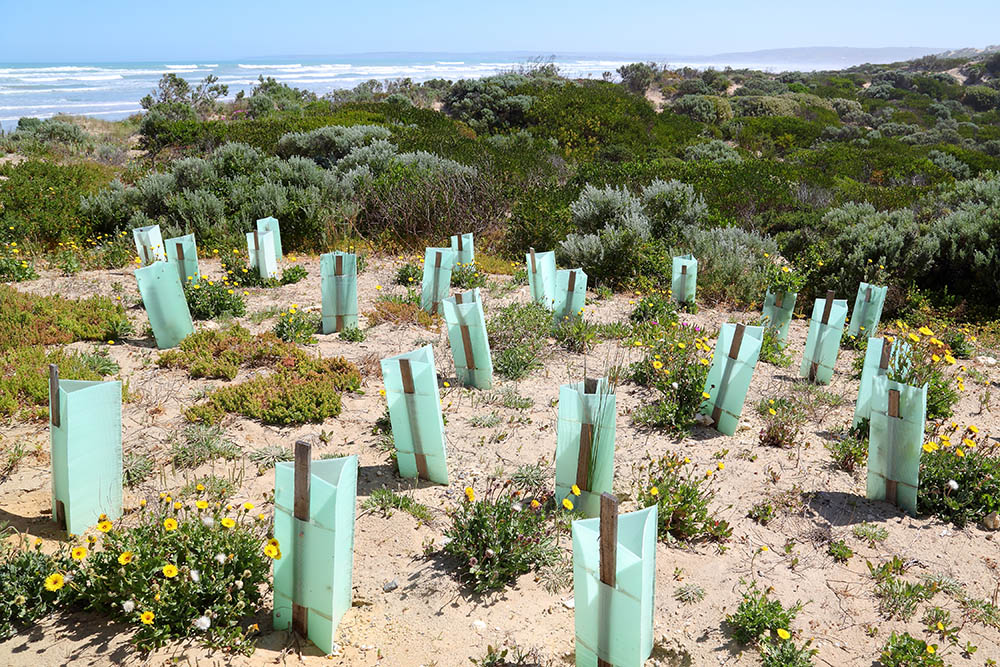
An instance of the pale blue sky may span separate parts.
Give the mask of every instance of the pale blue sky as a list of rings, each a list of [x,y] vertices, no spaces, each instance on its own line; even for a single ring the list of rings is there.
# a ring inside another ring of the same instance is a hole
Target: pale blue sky
[[[598,2],[591,0],[511,0],[485,2],[377,0],[342,1],[264,0],[99,0],[90,3],[77,0],[0,0],[0,62],[134,61],[192,59],[229,59],[285,55],[321,55],[386,51],[441,52],[526,51],[541,54],[570,52],[697,55],[799,46],[911,46],[953,48],[1000,43],[1000,0],[980,0],[952,3],[928,0],[881,0],[821,2],[649,0]]]

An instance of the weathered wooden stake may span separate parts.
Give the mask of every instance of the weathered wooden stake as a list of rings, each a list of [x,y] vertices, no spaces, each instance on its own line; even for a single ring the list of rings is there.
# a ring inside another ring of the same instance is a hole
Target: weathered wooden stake
[[[883,339],[879,367],[883,370],[887,370],[889,366],[891,351],[891,345],[887,339]]]
[[[304,606],[306,581],[304,577],[306,550],[304,537],[305,527],[310,521],[311,452],[311,444],[302,440],[295,442],[294,461],[294,499],[293,514],[295,525],[295,540],[293,570],[292,621],[292,630],[305,639],[308,634],[308,608]]]
[[[687,265],[681,265],[680,285],[680,289],[681,293],[678,298],[679,303],[686,303],[686,284],[688,276],[687,275]]]
[[[49,364],[49,371],[50,412],[50,423],[56,427],[61,427],[61,418],[59,394],[59,372],[57,364]]]
[[[399,359],[404,395],[407,405],[407,413],[413,442],[415,462],[418,473],[418,478],[429,479],[426,457],[422,450],[418,420],[413,403],[413,396],[415,392],[412,370],[408,359]]]
[[[737,360],[745,333],[746,326],[742,323],[738,323],[735,330],[728,354],[728,358],[733,361]],[[716,403],[712,413],[712,418],[717,428],[722,415],[722,401],[724,388],[720,387],[720,391],[716,394]]]
[[[531,271],[534,275],[536,272],[535,251],[533,247],[529,248],[530,257]]]
[[[442,261],[442,254],[439,250],[435,255],[434,274],[432,285],[432,293],[431,297],[432,301],[431,306],[431,313],[435,315],[438,311],[439,305],[438,299],[439,281],[439,271]]]
[[[590,468],[594,429],[594,423],[581,423],[576,480],[576,485],[582,490],[590,491]],[[594,378],[584,378],[584,393],[592,395],[597,392],[598,380]]]
[[[343,275],[343,256],[338,254],[335,258],[335,266],[334,275],[338,277]],[[344,323],[343,320],[343,314],[337,312],[335,319],[335,331],[339,332],[343,330]],[[337,309],[340,310],[343,306],[338,300]]]
[[[616,571],[618,512],[619,501],[614,495],[605,492],[601,494],[600,509],[599,566],[601,582],[612,589],[616,586]],[[601,595],[602,609],[599,617],[598,658],[598,667],[614,667],[610,662],[599,657],[602,653],[607,655],[610,644],[610,595]]]
[[[900,391],[891,388],[888,393],[888,415],[890,419],[895,418],[900,418]],[[898,485],[896,480],[892,480],[887,478],[885,484],[885,491],[886,501],[898,507]],[[893,442],[889,442],[891,454]]]
[[[568,278],[566,302],[567,309],[563,313],[564,317],[568,316],[568,310],[572,305],[572,295],[575,289],[576,277],[576,270],[571,270]]]
[[[828,325],[832,309],[835,294],[833,290],[828,290],[821,319],[821,325]],[[809,379],[812,383],[815,381],[818,370],[818,360],[820,352],[820,337],[817,335],[816,346],[814,352],[814,360],[810,366]]]
[[[782,307],[785,296],[785,292],[780,292],[775,295],[774,307],[779,309]]]

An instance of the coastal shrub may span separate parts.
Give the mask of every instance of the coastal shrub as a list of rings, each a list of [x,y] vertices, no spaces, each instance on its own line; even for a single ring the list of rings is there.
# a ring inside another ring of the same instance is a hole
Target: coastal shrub
[[[1000,90],[982,85],[965,86],[962,97],[962,102],[977,111],[988,111],[995,108],[1000,107]]]
[[[935,515],[960,527],[979,521],[991,512],[1000,511],[1000,446],[968,428],[962,429],[952,428],[939,432],[925,443],[920,466],[920,486],[918,490],[918,510],[922,513]]]
[[[245,327],[235,324],[224,328],[197,331],[184,338],[176,348],[162,352],[156,362],[160,367],[186,370],[191,378],[212,378],[233,380],[241,369],[251,369],[267,367],[289,367],[306,358],[305,354],[292,345],[279,339],[272,333],[251,334]]]
[[[643,95],[652,83],[657,72],[655,63],[649,63],[637,62],[621,66],[616,71],[621,78],[621,82],[625,89],[634,94]]]
[[[690,161],[726,162],[730,163],[741,162],[742,158],[737,150],[722,141],[713,139],[709,141],[694,144],[686,148],[684,152],[684,159]]]
[[[790,625],[804,605],[800,602],[786,608],[780,601],[770,598],[767,591],[760,590],[755,582],[751,582],[742,594],[742,600],[733,614],[727,615],[726,620],[730,628],[733,638],[742,644],[756,644],[765,637],[780,630],[789,635]]]
[[[777,243],[768,236],[734,227],[703,229],[692,227],[685,230],[683,241],[689,250],[698,260],[698,296],[702,299],[724,301],[735,304],[748,304],[762,300],[770,281],[769,267],[773,265],[769,257],[776,257],[778,253]]]
[[[653,237],[671,241],[676,240],[685,228],[698,226],[704,222],[707,212],[707,206],[704,200],[691,185],[675,180],[665,181],[658,179],[652,182],[641,191],[641,198],[643,209],[650,223],[650,229]]]
[[[540,568],[555,561],[558,556],[555,540],[556,525],[550,515],[551,493],[538,488],[515,493],[509,482],[490,481],[480,495],[471,487],[466,487],[465,496],[458,506],[450,511],[451,524],[443,533],[448,540],[444,552],[456,559],[460,578],[474,591],[478,593],[502,589],[515,581],[518,576]]]
[[[525,126],[525,115],[535,101],[532,95],[519,92],[519,88],[528,81],[528,77],[515,72],[476,79],[464,79],[453,84],[443,98],[443,111],[454,118],[464,122],[478,131],[490,132]]]
[[[16,241],[0,245],[0,282],[19,282],[39,278],[34,265],[18,247]]]
[[[322,166],[332,166],[359,147],[369,145],[377,140],[389,140],[393,134],[386,128],[378,125],[358,125],[346,126],[332,125],[305,132],[294,132],[283,135],[278,141],[275,152],[278,156],[286,159],[295,156],[305,157],[315,161]]]
[[[267,537],[267,523],[250,514],[255,505],[248,502],[238,508],[222,507],[201,497],[178,508],[165,496],[157,507],[149,506],[140,510],[135,524],[116,526],[104,520],[99,524],[101,548],[90,551],[82,547],[85,556],[66,570],[74,576],[68,586],[85,606],[111,614],[137,628],[130,641],[143,652],[164,646],[168,641],[189,638],[204,646],[249,656],[254,650],[254,632],[245,623],[259,611],[270,582],[271,559],[281,558],[280,545]]]
[[[732,108],[727,98],[716,95],[700,94],[684,95],[675,100],[670,107],[674,112],[685,115],[695,121],[720,125],[732,120],[734,116]]]
[[[59,349],[48,352],[40,345],[24,345],[0,350],[0,418],[12,417],[17,419],[38,420],[47,418],[49,402],[49,364],[58,364],[61,378],[77,380],[102,380],[104,375],[118,372],[117,366],[109,367],[105,358],[95,354],[67,352]]]
[[[184,286],[184,295],[187,301],[191,317],[195,320],[211,320],[221,316],[240,317],[246,313],[246,306],[242,295],[226,282],[221,283],[205,280],[196,283],[192,281],[186,282]]]
[[[660,458],[647,458],[640,463],[638,472],[641,482],[637,491],[637,498],[641,507],[657,506],[658,534],[659,538],[669,543],[674,541],[693,542],[702,540],[724,542],[730,537],[732,530],[727,521],[716,517],[709,507],[716,494],[710,490],[711,475],[697,475],[690,460],[676,453],[669,452]]]
[[[708,359],[712,349],[702,335],[701,328],[685,323],[672,327],[663,322],[656,326],[637,331],[636,343],[645,348],[645,358],[632,364],[629,369],[629,377],[637,384],[654,390],[652,401],[638,408],[633,416],[638,424],[679,434],[688,433],[696,422],[696,414],[705,397],[703,393],[710,363]]]
[[[79,300],[67,299],[58,295],[42,296],[21,292],[9,286],[0,285],[0,351],[24,346],[65,344],[81,340],[100,341],[113,340],[113,333],[122,329],[128,318],[122,305],[109,297],[97,296]]]
[[[487,322],[487,330],[495,372],[501,377],[512,380],[520,379],[541,365],[541,358],[547,344],[546,338],[549,332],[552,316],[545,308],[534,303],[522,304],[515,303],[498,309]]]
[[[0,599],[0,641],[5,641],[19,633],[29,629],[56,609],[65,604],[68,592],[65,586],[63,576],[54,577],[60,570],[69,569],[69,560],[65,551],[52,556],[41,551],[42,541],[38,539],[32,547],[25,544],[15,546],[10,539],[10,532],[6,530],[0,532],[0,538],[4,538],[0,550],[0,588],[4,592]]]

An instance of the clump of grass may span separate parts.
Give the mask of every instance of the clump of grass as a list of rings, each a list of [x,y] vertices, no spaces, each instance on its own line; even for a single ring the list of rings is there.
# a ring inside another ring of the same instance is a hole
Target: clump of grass
[[[476,428],[491,428],[501,424],[503,420],[496,412],[493,412],[488,414],[475,415],[467,420],[468,424]]]
[[[694,583],[688,583],[675,588],[674,593],[674,599],[683,604],[694,604],[703,600],[706,594],[704,588]]]
[[[257,466],[259,475],[275,467],[278,462],[291,461],[294,459],[294,453],[290,449],[277,445],[266,445],[266,446],[252,450],[248,455],[249,460]]]
[[[904,621],[910,619],[915,613],[919,603],[932,597],[936,589],[932,587],[907,581],[901,578],[905,571],[905,566],[897,556],[893,559],[877,566],[867,563],[871,576],[876,581],[875,594],[879,601],[879,610],[887,620],[897,618]]]
[[[193,468],[215,459],[233,460],[238,458],[241,454],[239,447],[225,438],[224,430],[217,426],[202,424],[192,424],[185,427],[179,437],[174,439],[171,449],[171,461],[176,468]]]
[[[407,324],[414,324],[429,330],[439,331],[441,320],[439,316],[430,314],[420,308],[418,304],[402,300],[376,300],[373,310],[363,313],[371,326],[387,323],[398,325]]]
[[[761,349],[759,357],[761,361],[783,368],[791,366],[792,361],[792,356],[786,353],[786,345],[782,344],[776,329],[765,327],[762,342]]]
[[[802,415],[795,407],[779,409],[769,406],[767,414],[764,415],[764,426],[758,434],[760,445],[784,448],[790,448],[794,447],[799,437],[804,420]]]
[[[153,473],[155,462],[153,458],[147,454],[134,452],[128,452],[123,457],[123,483],[126,488],[134,488],[146,480]]]
[[[867,462],[869,439],[864,435],[868,433],[868,420],[866,419],[856,428],[850,429],[839,438],[825,445],[837,467],[846,472],[853,473]]]
[[[391,516],[393,510],[404,511],[423,523],[430,523],[432,518],[429,508],[415,501],[411,496],[404,494],[399,494],[390,489],[384,488],[374,489],[362,505],[362,510],[378,510],[386,517]]]
[[[567,318],[555,324],[552,329],[552,335],[561,346],[571,352],[584,354],[597,342],[599,330],[597,326],[589,323],[582,317]]]
[[[869,546],[873,547],[878,543],[885,541],[888,537],[889,533],[885,527],[870,523],[864,522],[853,527],[852,531],[854,536],[859,539],[868,542]]]
[[[769,638],[760,644],[760,652],[763,667],[810,667],[814,664],[812,658],[819,650],[812,648],[812,639],[808,640],[799,647],[790,639],[779,639]]]
[[[512,304],[497,311],[487,323],[487,331],[490,342],[495,372],[502,377],[514,380],[520,379],[541,365],[541,358],[547,344],[546,338],[551,325],[551,314],[541,306],[533,303],[527,304]]]

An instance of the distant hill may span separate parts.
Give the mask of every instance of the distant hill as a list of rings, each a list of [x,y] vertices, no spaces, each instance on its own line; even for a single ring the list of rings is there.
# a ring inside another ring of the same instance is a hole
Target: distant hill
[[[889,63],[909,60],[928,55],[943,53],[945,49],[938,47],[888,47],[866,48],[844,47],[802,47],[772,49],[744,52],[724,53],[697,57],[697,60],[720,65],[731,63],[752,63],[777,66],[789,63],[797,63],[805,65],[818,65],[844,68],[866,63]],[[693,59],[693,57],[677,57],[678,61]],[[966,49],[962,51],[976,51],[973,49]]]

